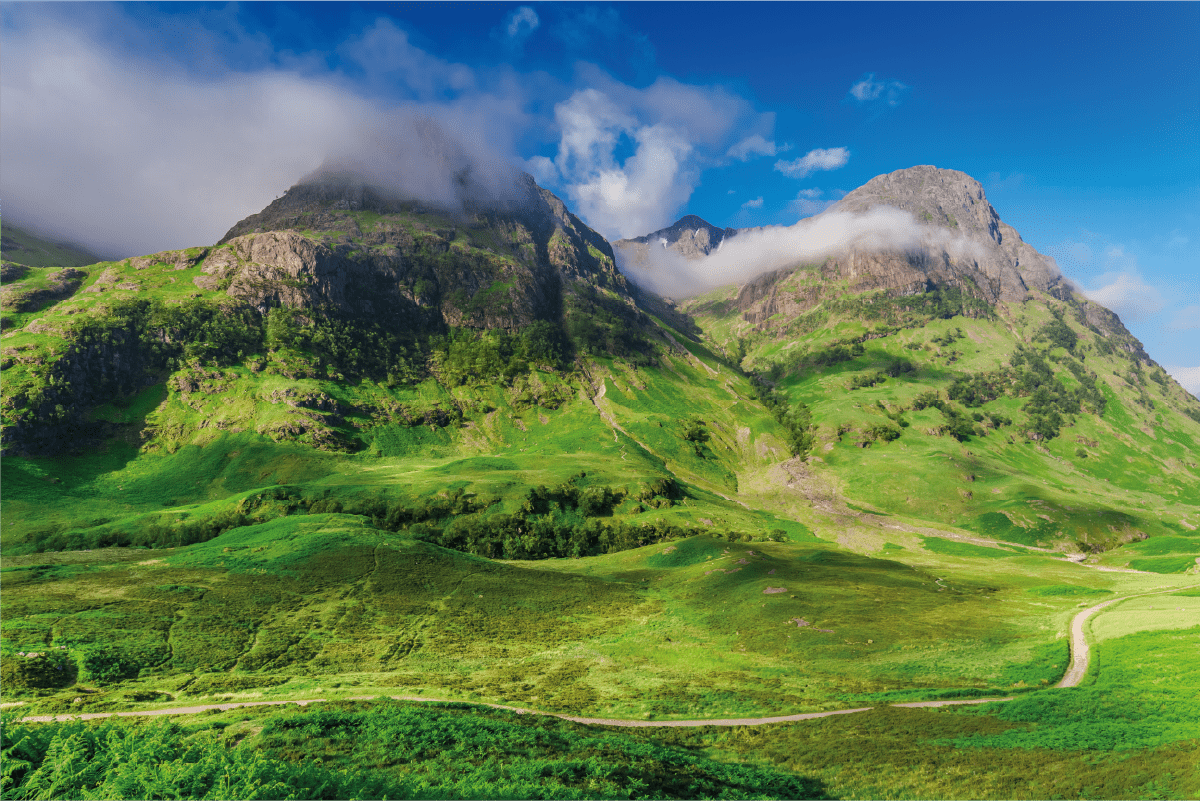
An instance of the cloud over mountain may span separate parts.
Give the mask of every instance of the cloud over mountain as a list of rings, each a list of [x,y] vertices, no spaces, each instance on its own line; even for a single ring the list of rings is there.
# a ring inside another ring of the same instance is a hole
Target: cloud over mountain
[[[863,213],[831,211],[786,227],[774,226],[740,230],[737,235],[724,239],[718,248],[702,258],[688,259],[666,248],[649,248],[644,265],[630,264],[616,248],[619,269],[640,286],[668,297],[682,298],[720,286],[743,283],[765,272],[818,261],[851,247],[867,252],[894,251],[910,252],[943,249],[955,258],[984,256],[978,245],[945,228],[920,224],[909,212],[889,207],[878,207]]]

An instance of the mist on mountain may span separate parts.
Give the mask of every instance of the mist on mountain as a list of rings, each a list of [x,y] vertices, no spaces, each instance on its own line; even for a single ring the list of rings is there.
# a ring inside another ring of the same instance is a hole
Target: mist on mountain
[[[743,283],[765,272],[822,260],[852,248],[859,252],[945,253],[954,259],[984,259],[984,246],[947,228],[922,224],[909,212],[891,207],[876,207],[864,212],[848,212],[832,210],[789,226],[771,226],[740,230],[737,235],[724,238],[718,247],[700,258],[690,259],[664,246],[647,248],[645,258],[636,262],[619,248],[615,248],[618,267],[629,279],[642,288],[670,298],[688,297],[720,286]]]

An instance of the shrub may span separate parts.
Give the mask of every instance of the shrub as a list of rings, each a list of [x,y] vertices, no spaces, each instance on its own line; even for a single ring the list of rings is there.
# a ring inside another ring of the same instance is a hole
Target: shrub
[[[14,653],[5,653],[0,663],[0,682],[7,690],[46,689],[67,686],[75,681],[77,672],[76,666],[65,651],[56,648],[42,652],[35,652],[35,656],[21,656]]]
[[[124,653],[115,649],[106,648],[89,651],[84,656],[82,661],[84,669],[91,680],[101,684],[118,682],[125,679],[134,678],[139,674],[140,666],[136,660]]]

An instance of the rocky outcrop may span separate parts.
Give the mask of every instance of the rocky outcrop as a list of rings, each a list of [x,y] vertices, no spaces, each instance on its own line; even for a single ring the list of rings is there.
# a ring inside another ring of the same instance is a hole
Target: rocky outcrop
[[[28,272],[29,268],[24,265],[7,262],[0,262],[0,282],[6,283],[17,280],[24,277]]]
[[[86,271],[70,268],[65,268],[47,275],[47,286],[31,289],[24,289],[20,286],[5,286],[0,292],[0,302],[5,310],[19,312],[36,311],[48,303],[64,299],[74,294],[88,275]]]
[[[272,307],[321,308],[410,330],[440,324],[478,328],[518,329],[537,319],[558,319],[563,305],[562,294],[578,282],[607,288],[633,303],[627,281],[615,268],[612,249],[605,240],[573,216],[559,199],[524,175],[502,206],[484,209],[440,211],[422,208],[414,202],[393,198],[351,174],[322,175],[294,187],[263,211],[236,224],[205,259],[195,283],[207,291],[220,288],[264,311]]]

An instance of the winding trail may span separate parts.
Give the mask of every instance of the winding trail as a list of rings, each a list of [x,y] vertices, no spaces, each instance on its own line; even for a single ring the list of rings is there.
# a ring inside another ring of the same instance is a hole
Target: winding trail
[[[1181,587],[1121,597],[1102,602],[1079,613],[1073,619],[1071,625],[1071,665],[1060,682],[1055,685],[1056,688],[1068,688],[1078,686],[1087,672],[1090,651],[1084,629],[1085,624],[1090,617],[1106,607],[1116,603],[1134,598],[1181,591],[1192,587]]]
[[[750,726],[807,720],[869,711],[875,707],[868,707],[769,717],[655,721],[582,717],[491,703],[475,703],[471,705],[513,711],[517,713],[554,717],[581,724],[633,728],[670,727],[689,728],[711,726]],[[324,702],[331,699],[315,699],[223,703],[151,710],[117,712],[27,716],[19,722],[62,722],[72,720],[89,720],[113,717],[163,716],[197,714],[213,710],[225,711],[246,707],[297,705],[302,706]],[[1176,587],[1167,589],[1114,598],[1079,612],[1072,618],[1070,643],[1071,665],[1055,688],[1077,687],[1088,670],[1089,648],[1084,628],[1089,618],[1106,607],[1133,598],[1177,592],[1193,587]],[[928,708],[1012,701],[1014,697],[942,700],[895,703],[886,706],[905,708]],[[387,696],[395,700],[435,703],[473,703],[454,699],[445,699],[420,696]],[[371,700],[381,696],[351,696],[340,700]]]

